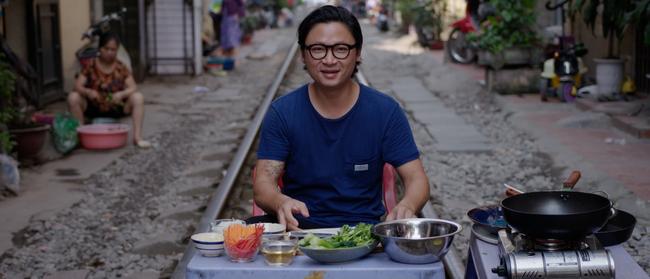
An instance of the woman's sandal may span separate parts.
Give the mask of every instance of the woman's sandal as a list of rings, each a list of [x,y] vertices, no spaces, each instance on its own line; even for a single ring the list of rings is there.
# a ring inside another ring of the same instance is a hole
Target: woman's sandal
[[[140,141],[135,141],[134,143],[137,147],[145,149],[149,148],[153,145],[148,141],[144,140],[138,140]]]

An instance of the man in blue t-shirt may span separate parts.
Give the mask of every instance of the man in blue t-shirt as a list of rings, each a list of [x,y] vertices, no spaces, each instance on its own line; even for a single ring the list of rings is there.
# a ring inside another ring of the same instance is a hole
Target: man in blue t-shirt
[[[383,164],[387,162],[395,166],[405,185],[404,197],[385,218],[389,220],[413,217],[424,205],[429,197],[429,187],[408,122],[398,103],[386,95],[356,82],[352,78],[360,62],[362,41],[361,27],[355,17],[342,7],[324,6],[310,13],[298,27],[298,39],[305,68],[314,81],[299,88],[274,102],[264,120],[261,132],[254,186],[254,201],[270,215],[250,218],[247,222],[281,222],[290,230],[325,227],[338,227],[344,224],[355,224],[359,222],[377,223],[386,212],[381,199],[381,184]],[[280,175],[284,186],[281,190],[276,186]]]

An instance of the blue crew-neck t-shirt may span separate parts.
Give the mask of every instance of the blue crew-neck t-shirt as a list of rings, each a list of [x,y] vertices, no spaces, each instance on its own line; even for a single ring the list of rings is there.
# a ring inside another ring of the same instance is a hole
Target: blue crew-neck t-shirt
[[[397,102],[390,97],[371,88],[361,85],[359,98],[350,111],[338,119],[328,119],[321,116],[314,108],[309,100],[308,85],[305,85],[274,101],[264,119],[257,156],[261,159],[281,161],[285,163],[282,193],[306,204],[310,214],[308,221],[323,227],[338,227],[344,224],[352,225],[360,222],[377,223],[386,211],[382,202],[382,170],[385,162],[398,167],[419,157],[419,153],[414,141],[411,130],[405,115]],[[305,217],[296,216],[299,222]]]

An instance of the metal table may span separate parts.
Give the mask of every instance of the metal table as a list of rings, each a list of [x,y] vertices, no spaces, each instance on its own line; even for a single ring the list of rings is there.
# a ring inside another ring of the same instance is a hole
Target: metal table
[[[465,278],[470,279],[478,278],[479,279],[502,279],[490,270],[499,265],[499,254],[497,245],[486,242],[477,238],[472,234],[470,241],[470,247],[468,253],[468,260]],[[613,255],[615,266],[615,274],[616,278],[627,279],[646,279],[650,278],[647,274],[627,252],[623,247],[619,245],[605,247]]]
[[[444,265],[440,262],[430,264],[414,265],[398,263],[390,260],[385,253],[373,253],[359,260],[334,264],[321,264],[303,255],[296,256],[293,263],[287,267],[271,267],[265,263],[262,255],[258,255],[255,261],[250,263],[234,263],[229,261],[227,256],[215,257],[204,257],[196,253],[189,262],[186,271],[186,279],[207,278],[227,278],[231,279],[244,278],[262,278],[267,279],[272,278],[276,279],[289,278],[319,278],[328,279],[341,278],[370,279],[393,279],[398,278],[403,279],[418,278],[445,279]]]

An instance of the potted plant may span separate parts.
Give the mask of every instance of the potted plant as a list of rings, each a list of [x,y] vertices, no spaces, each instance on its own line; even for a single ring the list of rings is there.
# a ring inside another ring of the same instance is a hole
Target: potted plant
[[[436,0],[423,0],[416,2],[417,4],[412,7],[413,21],[418,40],[421,46],[425,47],[434,48],[441,46],[443,46],[440,39],[443,28],[443,18],[447,8],[446,1]]]
[[[535,29],[536,16],[535,15],[535,0],[523,0],[519,1],[503,0],[493,0],[489,3],[493,5],[495,11],[494,15],[489,16],[482,32],[475,34],[470,34],[468,38],[479,50],[479,64],[490,65],[494,68],[499,68],[504,65],[536,64],[539,59],[539,47],[538,49],[539,38]]]
[[[399,13],[400,24],[399,32],[403,34],[408,34],[410,25],[412,24],[415,16],[413,12],[417,9],[418,3],[417,5],[417,0],[398,0],[396,4],[396,9]]]
[[[10,69],[8,64],[6,63],[4,54],[0,53],[0,153],[5,154],[10,154],[15,144],[9,132],[8,124],[12,121],[16,113],[14,108],[11,105],[11,101],[13,96],[13,92],[15,88],[15,74]]]
[[[33,108],[28,105],[26,100],[22,94],[24,87],[17,85],[30,81],[21,80],[22,77],[16,73],[9,63],[6,55],[0,53],[0,96],[2,97],[0,101],[0,147],[5,154],[12,154],[13,150],[17,153],[18,159],[28,159],[33,157],[39,153],[43,146],[50,127],[49,125],[38,123],[34,123],[31,119]]]
[[[242,38],[242,43],[245,44],[249,44],[252,42],[252,38],[253,34],[257,27],[258,21],[257,23],[257,18],[254,16],[246,16],[241,19]]]
[[[630,13],[635,8],[634,0],[577,0],[574,4],[573,11],[581,14],[585,23],[591,28],[594,35],[596,26],[599,20],[601,25],[603,37],[608,40],[608,48],[607,57],[603,58],[594,59],[596,66],[596,80],[599,94],[616,94],[620,92],[623,79],[624,60],[619,57],[620,46],[630,21]]]
[[[643,30],[644,35],[643,40],[644,44],[650,46],[650,20],[648,20],[648,16],[646,16],[650,14],[650,0],[638,0],[634,2],[634,7],[631,12],[626,15],[626,19],[629,24],[635,24],[637,29]]]

